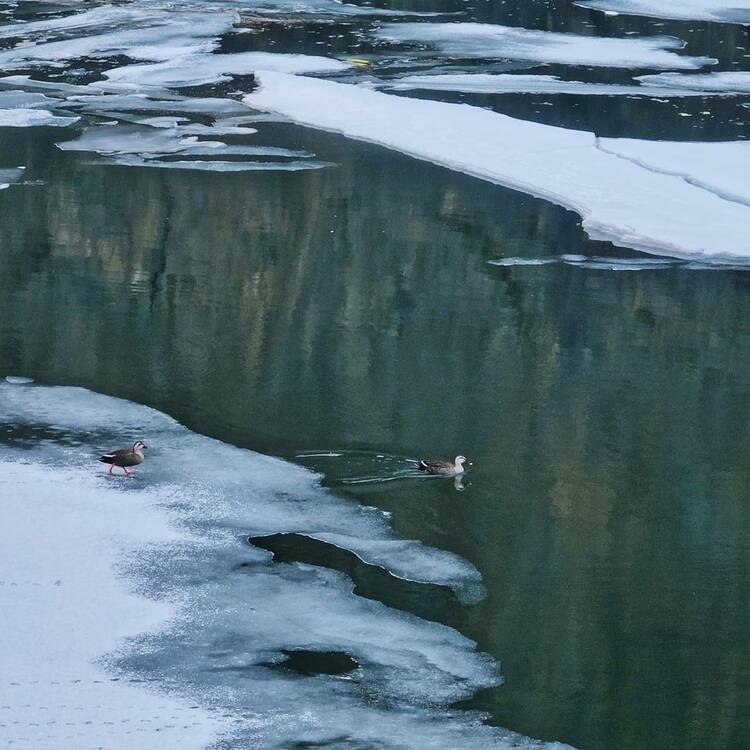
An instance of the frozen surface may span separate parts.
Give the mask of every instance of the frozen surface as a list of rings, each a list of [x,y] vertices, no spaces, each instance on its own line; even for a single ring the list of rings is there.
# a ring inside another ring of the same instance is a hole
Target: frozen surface
[[[547,199],[577,211],[583,218],[583,227],[590,236],[646,252],[682,257],[750,258],[750,208],[725,196],[735,191],[735,181],[713,167],[709,154],[725,154],[725,144],[708,144],[694,159],[707,159],[705,164],[691,166],[704,177],[711,173],[711,188],[689,183],[684,177],[643,165],[603,148],[592,133],[569,130],[515,119],[475,107],[400,97],[333,82],[268,73],[260,75],[261,88],[244,99],[250,106],[281,113],[302,124],[336,132],[378,144]]]
[[[557,94],[619,96],[703,96],[705,91],[676,86],[670,88],[667,83],[662,88],[657,81],[655,86],[643,85],[639,86],[606,84],[563,80],[551,75],[515,74],[479,74],[456,74],[410,75],[386,82],[385,86],[393,90],[410,90],[414,89],[485,94],[534,93]],[[725,93],[734,93],[733,89],[727,88]]]
[[[664,73],[641,76],[637,79],[648,86],[662,87],[671,91],[680,89],[704,93],[724,92],[735,93],[750,93],[750,71],[725,71],[723,72],[695,74],[673,73]]]
[[[684,20],[702,20],[750,25],[750,0],[576,0],[575,4],[583,7],[625,14]]]
[[[750,141],[716,142],[673,142],[602,138],[599,143],[602,150],[618,155],[648,169],[684,178],[687,182],[719,195],[723,198],[750,206]]]
[[[128,6],[102,6],[66,17],[8,25],[0,28],[0,36],[22,36],[35,43],[0,51],[0,65],[5,69],[47,65],[81,57],[111,57],[117,55],[126,55],[137,60],[163,61],[213,50],[218,43],[218,37],[232,28],[237,16],[231,12],[214,12],[178,11],[167,13],[162,9],[134,5]],[[46,41],[48,35],[55,36],[55,41]],[[70,38],[57,39],[59,33]]]
[[[326,539],[392,571],[461,587],[476,580],[476,572],[457,557],[394,536],[379,512],[337,499],[319,487],[317,476],[286,462],[236,448],[196,434],[152,409],[78,389],[0,383],[0,422],[28,437],[0,446],[0,518],[8,540],[0,554],[0,596],[4,614],[0,692],[4,738],[38,749],[199,748],[223,731],[222,748],[286,748],[308,743],[354,746],[480,750],[486,748],[561,748],[483,725],[477,716],[445,707],[499,681],[496,665],[459,632],[352,594],[352,581],[340,573],[300,563],[282,564],[242,540],[248,535],[290,530]],[[299,650],[349,653],[359,666],[348,676],[302,676],[285,665],[285,653]],[[137,437],[147,440],[149,457],[132,478],[110,478],[95,459],[98,452]]]
[[[41,126],[66,126],[76,122],[81,118],[75,117],[57,116],[48,111],[40,109],[29,109],[15,108],[13,109],[0,109],[0,127],[18,127]]]
[[[0,606],[4,614],[0,644],[0,733],[4,744],[42,750],[111,748],[125,750],[133,748],[183,750],[203,747],[223,730],[222,721],[199,707],[114,678],[96,661],[125,637],[164,625],[175,609],[165,602],[153,602],[131,592],[129,585],[114,573],[119,556],[132,548],[181,540],[158,507],[164,498],[159,492],[125,493],[103,486],[102,479],[86,469],[47,465],[42,457],[0,448],[0,522],[5,534],[0,554]]]
[[[616,38],[586,36],[476,23],[392,23],[384,25],[374,33],[380,39],[395,42],[415,42],[428,45],[446,55],[462,58],[507,58],[540,62],[596,66],[634,68],[696,69],[716,62],[714,58],[679,55],[673,51],[683,49],[686,43],[673,37]]]

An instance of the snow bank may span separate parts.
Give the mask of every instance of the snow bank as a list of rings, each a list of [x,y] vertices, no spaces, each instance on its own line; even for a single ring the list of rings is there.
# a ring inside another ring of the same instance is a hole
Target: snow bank
[[[488,24],[460,23],[386,23],[374,33],[377,38],[393,42],[415,42],[428,45],[444,54],[462,58],[505,58],[540,62],[611,67],[643,68],[692,69],[716,63],[714,58],[679,55],[671,51],[684,48],[686,43],[673,37],[617,38],[600,37],[532,30]]]
[[[261,87],[243,100],[254,108],[279,112],[299,123],[383,145],[432,162],[541,197],[577,211],[583,218],[583,227],[591,237],[647,252],[678,257],[750,258],[750,208],[722,196],[734,190],[734,179],[729,179],[709,160],[699,165],[702,176],[710,172],[715,190],[691,184],[680,176],[641,166],[632,160],[603,150],[594,134],[523,121],[474,107],[398,97],[346,84],[269,73],[259,75]],[[725,146],[706,144],[705,150],[693,157],[702,160],[707,153],[724,153]],[[740,145],[737,153],[747,154]]]
[[[702,20],[750,25],[750,0],[681,0],[576,0],[575,4],[587,8],[624,14],[684,20]]]

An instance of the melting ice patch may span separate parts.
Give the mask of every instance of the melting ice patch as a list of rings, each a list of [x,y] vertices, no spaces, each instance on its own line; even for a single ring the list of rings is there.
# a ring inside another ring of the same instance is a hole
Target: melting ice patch
[[[75,116],[71,117],[57,116],[48,111],[39,109],[29,109],[15,108],[13,109],[0,109],[0,128],[5,127],[53,126],[60,127],[67,126],[77,122],[80,118]]]
[[[662,87],[669,90],[678,90],[693,91],[700,94],[713,93],[727,93],[746,94],[750,93],[750,71],[724,71],[722,72],[694,74],[674,73],[664,73],[640,76],[636,79],[645,84],[655,87]]]
[[[489,265],[504,267],[516,267],[558,265],[566,265],[589,270],[610,271],[648,271],[679,268],[690,270],[733,270],[750,271],[750,264],[744,265],[689,261],[665,258],[661,259],[651,258],[622,258],[603,256],[588,256],[565,254],[558,256],[538,257],[508,257],[487,261]]]
[[[132,728],[138,728],[138,748],[195,748],[223,732],[222,747],[286,748],[304,743],[407,748],[558,748],[481,724],[478,716],[445,707],[499,681],[496,665],[459,632],[352,594],[352,581],[340,573],[309,565],[275,563],[267,552],[245,544],[244,537],[283,531],[330,537],[362,557],[397,573],[462,589],[477,585],[477,572],[458,557],[396,538],[379,513],[339,499],[320,488],[315,475],[286,462],[236,448],[196,434],[152,409],[74,388],[21,387],[0,382],[0,423],[20,430],[19,445],[0,445],[0,484],[4,488],[0,517],[8,539],[2,551],[4,631],[0,652],[4,666],[0,694],[13,719],[4,736],[14,740],[29,739],[38,750],[58,750],[72,733],[78,747],[132,748]],[[133,478],[111,478],[97,468],[97,452],[138,436],[150,445],[149,457]],[[287,653],[299,651],[348,653],[359,666],[347,676],[302,675],[286,664]],[[46,722],[37,721],[43,706]]]
[[[0,169],[0,190],[8,188],[12,184],[19,181],[22,177],[24,173],[25,167],[18,167],[14,168],[8,168]]]
[[[702,20],[750,25],[750,0],[575,0],[576,5],[597,10],[610,11],[624,14],[684,20]]]
[[[67,17],[12,24],[0,27],[0,36],[11,37],[20,36],[32,43],[0,51],[0,64],[4,69],[45,66],[80,57],[98,58],[125,55],[137,60],[162,61],[213,50],[217,46],[219,36],[231,29],[236,19],[233,12],[164,11],[135,5],[127,6],[102,6]],[[54,36],[56,41],[46,41],[48,35]],[[59,34],[70,38],[56,39]]]
[[[705,91],[676,86],[671,88],[643,85],[639,86],[596,83],[563,80],[551,75],[501,74],[479,74],[456,74],[410,75],[387,81],[381,85],[394,90],[419,90],[448,91],[482,94],[534,93],[584,95],[621,96],[703,96]],[[735,93],[730,90],[724,93]]]
[[[616,38],[586,36],[477,23],[390,23],[383,26],[374,33],[380,39],[392,42],[413,42],[426,44],[444,54],[460,58],[507,58],[540,62],[611,67],[643,68],[694,69],[717,62],[714,58],[679,55],[673,51],[685,48],[685,42],[672,37]]]
[[[329,58],[297,54],[279,54],[260,52],[243,52],[228,54],[209,54],[195,55],[150,65],[129,65],[109,70],[104,73],[109,82],[126,88],[149,87],[163,87],[167,88],[195,86],[226,81],[231,79],[233,75],[246,75],[262,70],[299,74],[304,73],[332,73],[348,69],[351,65]]]
[[[122,166],[141,167],[154,167],[168,169],[230,172],[253,171],[296,171],[327,167],[329,163],[309,160],[315,155],[306,151],[261,145],[227,144],[222,141],[200,140],[197,134],[205,135],[237,130],[256,132],[246,128],[194,125],[182,125],[171,119],[173,126],[159,118],[155,127],[119,124],[95,126],[86,129],[74,140],[56,144],[61,150],[91,152],[110,157],[112,162]],[[253,158],[264,157],[274,161],[247,161],[231,160],[235,157]],[[190,157],[190,161],[169,159],[176,155]],[[207,161],[201,157],[211,157]]]
[[[641,251],[679,257],[745,258],[750,256],[750,207],[726,198],[736,192],[736,181],[705,155],[725,153],[723,144],[707,144],[701,152],[689,150],[692,171],[700,172],[702,183],[710,175],[710,187],[702,187],[652,164],[645,166],[602,146],[594,134],[523,121],[475,107],[393,96],[351,85],[264,72],[259,77],[261,88],[244,98],[254,108],[279,112],[297,122],[386,146],[432,162],[544,198],[577,211],[583,218],[583,228],[592,237]]]

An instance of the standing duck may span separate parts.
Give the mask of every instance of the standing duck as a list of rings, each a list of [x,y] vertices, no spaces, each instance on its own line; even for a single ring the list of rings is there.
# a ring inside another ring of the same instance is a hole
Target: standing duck
[[[454,462],[440,460],[422,459],[417,464],[418,471],[433,475],[454,476],[459,476],[463,474],[465,470],[464,466],[466,459],[462,454],[456,457]]]
[[[127,467],[131,467],[136,466],[142,463],[145,457],[144,452],[147,446],[141,441],[136,441],[130,449],[120,449],[109,452],[100,456],[99,461],[110,465],[108,474],[113,474],[113,470],[115,466],[123,468],[125,475],[131,475]]]

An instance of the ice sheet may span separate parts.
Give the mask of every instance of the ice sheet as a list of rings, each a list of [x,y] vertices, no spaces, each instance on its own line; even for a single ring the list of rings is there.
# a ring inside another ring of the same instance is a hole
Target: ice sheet
[[[275,748],[313,745],[372,747],[448,750],[562,748],[481,724],[478,717],[447,706],[498,682],[497,665],[456,631],[352,594],[352,581],[341,573],[300,563],[282,564],[243,542],[244,535],[282,529],[325,535],[392,570],[411,571],[424,580],[457,582],[473,569],[457,557],[394,537],[380,513],[334,497],[319,487],[316,476],[293,465],[197,435],[152,409],[78,389],[0,383],[0,423],[22,427],[16,444],[0,444],[0,520],[8,538],[0,554],[0,590],[4,615],[0,654],[4,668],[0,688],[4,739],[40,750],[195,748],[223,731],[222,748]],[[300,651],[349,653],[359,666],[349,676],[301,675],[285,665],[286,653]],[[98,452],[137,437],[147,440],[148,458],[132,478],[110,478],[95,459]]]
[[[577,211],[583,218],[583,228],[592,237],[646,252],[679,257],[745,258],[750,256],[750,207],[721,197],[735,190],[735,179],[724,179],[721,169],[712,170],[710,162],[700,167],[701,176],[711,172],[713,190],[699,187],[678,176],[644,166],[603,149],[593,134],[518,120],[479,108],[394,96],[345,84],[272,73],[259,74],[260,88],[244,99],[253,108],[279,112],[302,124],[336,132],[378,144],[546,199]],[[715,154],[723,154],[726,147],[717,144]],[[700,156],[711,152],[711,143]]]
[[[704,92],[688,88],[644,85],[639,86],[606,84],[563,80],[551,75],[503,74],[480,74],[455,74],[411,75],[387,81],[382,85],[393,90],[422,90],[449,91],[483,94],[531,93],[614,96],[703,96]],[[725,93],[734,93],[730,88]]]
[[[599,141],[601,149],[630,160],[647,169],[681,177],[687,182],[719,195],[729,201],[735,201],[750,206],[750,141],[718,142],[674,142],[603,138]]]
[[[750,24],[750,0],[576,0],[575,4],[587,8],[624,14],[686,20],[702,20],[742,24],[746,25]]]
[[[750,93],[750,71],[725,71],[723,72],[695,74],[665,73],[641,76],[637,79],[644,84],[655,87],[661,87],[671,90],[679,89],[693,91],[700,93],[726,92],[733,93]]]
[[[444,54],[459,58],[502,58],[574,65],[637,68],[694,69],[717,62],[714,58],[679,55],[673,51],[683,49],[686,43],[673,37],[608,38],[542,31],[488,24],[458,22],[454,23],[386,23],[374,33],[378,39],[396,42],[414,42],[426,44]]]
[[[146,430],[158,447],[160,459],[144,465],[151,481],[193,483],[208,506],[230,508],[249,535],[293,531],[305,533],[339,533],[366,544],[376,540],[386,542],[385,547],[373,556],[363,552],[363,558],[390,569],[387,551],[389,541],[399,548],[401,541],[395,538],[380,513],[343,503],[320,488],[317,475],[281,460],[242,450],[190,432],[168,417],[148,408],[72,388],[45,388],[21,389],[0,383],[0,417],[51,422],[51,427],[60,430],[76,429],[93,433],[106,430],[113,424],[118,424],[122,434],[136,434]],[[399,550],[399,563],[393,570],[400,575],[452,586],[457,590],[475,587],[479,582],[478,571],[457,556],[420,546],[408,561],[403,561]],[[197,451],[203,456],[199,466],[189,457]],[[446,577],[447,564],[451,574]]]

